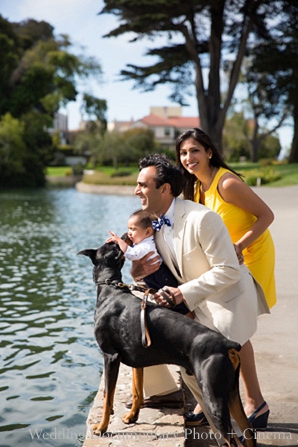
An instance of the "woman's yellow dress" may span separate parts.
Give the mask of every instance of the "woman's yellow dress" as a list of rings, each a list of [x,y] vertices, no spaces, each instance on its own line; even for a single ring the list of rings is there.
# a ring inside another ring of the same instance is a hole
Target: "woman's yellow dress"
[[[270,309],[276,302],[276,294],[274,270],[275,264],[275,250],[274,245],[270,231],[267,228],[264,233],[242,252],[244,257],[244,262],[252,274],[262,287],[269,307]],[[210,187],[205,193],[205,205],[217,213],[221,216],[229,232],[233,243],[237,242],[252,226],[257,218],[253,215],[235,205],[225,202],[220,195],[217,188],[219,180],[225,173],[230,171],[224,168],[220,167]],[[195,187],[195,202],[200,202],[200,182],[198,181]]]

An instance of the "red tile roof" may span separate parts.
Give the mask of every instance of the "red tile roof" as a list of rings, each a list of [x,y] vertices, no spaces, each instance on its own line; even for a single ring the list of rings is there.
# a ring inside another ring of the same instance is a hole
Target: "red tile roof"
[[[179,128],[190,128],[199,127],[200,125],[200,121],[199,117],[174,117],[168,119],[172,126]]]
[[[149,126],[160,126],[164,127],[166,126],[178,128],[188,128],[199,127],[200,125],[200,119],[197,117],[174,117],[164,118],[160,116],[153,114],[151,114],[139,120],[140,121]]]

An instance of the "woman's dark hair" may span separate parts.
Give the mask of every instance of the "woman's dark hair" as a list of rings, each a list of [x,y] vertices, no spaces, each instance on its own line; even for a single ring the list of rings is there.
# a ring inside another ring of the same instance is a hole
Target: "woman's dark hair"
[[[172,193],[174,197],[178,197],[181,193],[183,189],[183,185],[184,181],[182,173],[178,167],[172,164],[170,160],[168,160],[166,156],[159,154],[150,154],[145,157],[139,161],[139,171],[146,167],[155,166],[156,170],[156,174],[155,178],[156,184],[156,189],[166,183],[170,184]]]
[[[197,180],[196,176],[194,174],[190,174],[183,166],[180,159],[180,152],[181,144],[185,141],[191,138],[195,140],[202,146],[203,146],[206,152],[211,149],[212,153],[212,157],[210,160],[210,164],[216,168],[222,167],[227,169],[242,179],[242,175],[235,171],[224,162],[223,158],[213,142],[209,136],[199,128],[194,128],[188,130],[177,137],[176,142],[176,163],[183,175],[184,179],[183,194],[185,199],[194,200],[194,185]]]

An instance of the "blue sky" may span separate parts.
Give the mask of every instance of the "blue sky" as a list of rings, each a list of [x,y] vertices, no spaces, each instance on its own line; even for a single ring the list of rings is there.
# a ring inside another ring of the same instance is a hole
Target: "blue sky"
[[[0,14],[10,21],[18,22],[30,18],[40,21],[45,20],[53,26],[55,34],[68,34],[74,45],[73,51],[77,54],[84,54],[88,56],[94,56],[101,64],[103,71],[103,79],[99,82],[95,80],[83,87],[88,92],[100,98],[107,100],[108,108],[108,120],[122,120],[139,119],[149,114],[151,106],[163,106],[176,105],[169,101],[168,97],[171,92],[170,87],[165,86],[159,87],[153,92],[143,93],[137,89],[133,90],[133,81],[120,81],[118,76],[121,69],[125,68],[126,64],[147,65],[151,63],[150,58],[143,57],[147,49],[153,44],[145,40],[135,43],[129,43],[129,36],[105,39],[101,37],[117,25],[117,19],[111,15],[97,15],[103,5],[103,0],[0,0]],[[76,129],[80,123],[79,98],[77,102],[68,104],[66,111],[70,129]],[[190,107],[183,107],[183,116],[194,116],[198,115],[196,98],[189,98]],[[291,143],[292,129],[286,126],[280,133],[282,145],[286,147]]]
[[[93,95],[107,100],[108,106],[108,120],[123,120],[138,119],[149,114],[151,106],[161,106],[174,105],[167,99],[171,92],[169,87],[160,87],[154,92],[143,93],[139,90],[133,90],[133,81],[120,81],[118,75],[127,63],[144,64],[150,63],[150,59],[143,57],[147,47],[146,42],[132,44],[128,42],[129,36],[105,39],[101,37],[117,25],[116,18],[111,15],[100,15],[96,14],[102,9],[103,2],[99,0],[0,0],[0,13],[8,20],[17,22],[30,18],[46,21],[52,25],[56,34],[68,34],[75,45],[75,53],[95,56],[100,63],[104,72],[102,82],[89,82],[88,89]],[[70,104],[67,108],[70,128],[76,128],[80,120],[79,104]],[[198,113],[195,99],[192,99],[192,106],[183,108],[183,116],[196,116]],[[84,51],[79,47],[84,46]]]

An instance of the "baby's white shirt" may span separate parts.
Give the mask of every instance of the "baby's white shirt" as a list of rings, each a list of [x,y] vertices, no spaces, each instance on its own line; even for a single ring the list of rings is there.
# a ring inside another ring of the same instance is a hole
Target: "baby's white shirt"
[[[153,251],[155,253],[148,259],[150,259],[158,255],[159,257],[159,261],[157,262],[162,262],[162,258],[161,257],[157,251],[153,235],[136,244],[131,245],[133,246],[128,246],[126,251],[124,255],[127,259],[132,261],[141,259],[142,258],[149,252]]]

